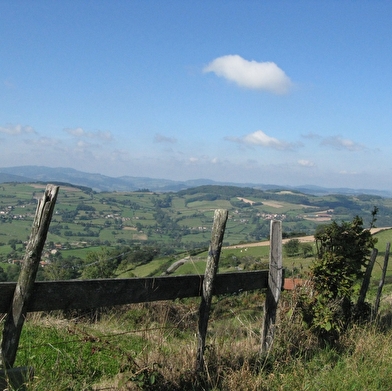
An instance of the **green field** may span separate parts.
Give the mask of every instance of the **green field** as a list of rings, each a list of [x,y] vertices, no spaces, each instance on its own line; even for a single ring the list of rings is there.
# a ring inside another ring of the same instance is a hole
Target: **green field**
[[[162,275],[174,262],[184,259],[188,260],[174,271],[173,275],[204,274],[208,253],[214,209],[223,208],[230,210],[219,265],[219,273],[265,268],[269,258],[269,245],[264,245],[268,238],[270,218],[282,219],[284,235],[295,238],[301,234],[313,234],[316,227],[330,221],[315,221],[306,216],[316,214],[316,204],[320,213],[330,208],[333,220],[352,219],[353,213],[362,212],[365,221],[373,203],[380,202],[377,225],[392,226],[388,219],[392,202],[383,199],[355,200],[331,196],[321,198],[285,193],[263,193],[264,197],[248,195],[244,198],[258,203],[251,205],[229,194],[227,199],[212,199],[217,195],[209,192],[161,194],[143,193],[89,193],[76,188],[64,187],[60,191],[43,255],[48,265],[38,271],[40,279],[52,267],[48,275],[63,279],[62,268],[76,268],[82,272],[102,256],[104,265],[117,262],[113,277],[124,278]],[[173,302],[127,306],[123,309],[101,312],[99,321],[83,321],[83,316],[77,312],[70,314],[71,320],[46,314],[30,315],[23,330],[17,365],[34,365],[36,373],[32,389],[115,389],[120,375],[126,385],[159,376],[160,386],[167,380],[165,389],[192,389],[192,383],[183,383],[194,362],[197,305],[194,299]],[[205,389],[298,389],[319,390],[321,385],[326,389],[387,389],[391,379],[389,364],[381,361],[392,354],[387,348],[390,331],[376,332],[370,324],[361,330],[356,326],[345,335],[339,350],[320,348],[301,323],[286,311],[295,307],[295,297],[284,291],[281,301],[280,321],[272,355],[260,364],[258,360],[263,293],[248,292],[239,295],[215,297],[209,325],[207,361],[210,376]],[[18,266],[7,261],[22,259],[35,212],[36,202],[44,190],[33,185],[4,185],[0,189],[0,248],[1,268],[14,279],[18,276]],[[392,238],[392,229],[376,233],[378,254],[367,299],[372,304],[376,294],[387,244]],[[304,277],[317,252],[313,243],[313,256],[287,256],[283,246],[283,265],[288,275]],[[392,293],[392,263],[389,263],[381,308],[383,314],[390,310],[389,299]],[[145,261],[131,259],[132,253],[144,255],[143,251],[157,254]],[[369,376],[360,375],[366,368],[371,368],[375,361],[384,374],[369,370]],[[355,207],[352,211],[342,206],[343,201]],[[178,387],[174,388],[168,379],[175,380]],[[366,347],[370,341],[374,345],[373,349]],[[155,389],[144,383],[145,389]],[[140,374],[152,376],[143,379]]]
[[[175,262],[182,254],[200,249],[208,249],[215,209],[227,209],[229,214],[224,237],[221,271],[227,271],[248,268],[250,258],[260,263],[268,262],[268,247],[234,248],[241,244],[257,242],[268,239],[270,219],[282,219],[284,235],[313,234],[318,225],[328,223],[328,218],[337,220],[350,219],[358,213],[367,222],[370,218],[370,212],[375,205],[379,208],[377,225],[392,226],[392,200],[374,196],[356,196],[330,195],[320,197],[288,191],[265,191],[227,186],[203,186],[174,193],[132,192],[107,192],[97,193],[85,188],[70,186],[60,186],[58,196],[43,255],[43,260],[74,258],[85,259],[88,253],[101,248],[114,249],[119,247],[152,246],[159,249],[161,261],[156,260],[150,265],[135,265],[134,275],[149,275],[160,269],[169,254]],[[6,262],[23,258],[25,245],[29,237],[37,203],[44,193],[44,184],[1,184],[0,189],[0,261]],[[206,258],[203,254],[195,258],[195,264],[184,264],[175,273],[200,273]],[[303,270],[310,264],[311,258],[285,258],[285,268]],[[380,233],[379,250],[378,264],[381,264],[388,233]],[[245,262],[238,262],[235,258],[243,258]],[[324,218],[316,218],[318,212]],[[380,274],[376,266],[375,273]]]

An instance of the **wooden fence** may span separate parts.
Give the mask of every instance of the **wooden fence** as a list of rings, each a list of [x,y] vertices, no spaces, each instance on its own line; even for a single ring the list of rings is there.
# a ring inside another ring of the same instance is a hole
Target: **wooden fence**
[[[19,372],[14,366],[20,335],[27,312],[76,309],[86,309],[134,303],[139,303],[193,297],[202,297],[199,310],[198,339],[198,347],[196,361],[196,372],[204,371],[204,350],[212,295],[229,294],[261,289],[266,291],[266,300],[262,330],[261,352],[266,352],[271,346],[274,333],[274,326],[279,295],[283,285],[284,275],[282,265],[282,229],[280,221],[271,221],[270,270],[217,274],[219,260],[228,213],[225,209],[215,211],[205,276],[194,275],[139,278],[35,282],[35,278],[53,211],[59,188],[48,184],[42,199],[38,204],[30,238],[17,283],[0,283],[0,313],[7,313],[1,343],[0,387],[15,379],[16,387],[20,386],[22,376],[14,376],[21,373],[27,376],[31,375],[31,370],[23,367]]]

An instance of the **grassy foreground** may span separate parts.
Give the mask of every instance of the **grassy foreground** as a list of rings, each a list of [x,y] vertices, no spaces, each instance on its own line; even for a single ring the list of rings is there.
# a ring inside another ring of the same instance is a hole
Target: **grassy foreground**
[[[263,297],[261,293],[246,293],[236,296],[214,298],[214,309],[210,319],[206,353],[206,375],[198,378],[195,374],[197,315],[199,303],[196,299],[128,306],[102,311],[94,311],[90,313],[48,314],[31,314],[24,326],[16,366],[32,365],[36,372],[28,390],[210,390],[345,390],[390,390],[392,382],[392,330],[388,321],[391,314],[387,311],[377,322],[352,326],[342,336],[334,347],[321,346],[318,340],[306,329],[292,310],[295,306],[295,296],[285,291],[281,301],[276,338],[272,350],[265,358],[259,355]]]

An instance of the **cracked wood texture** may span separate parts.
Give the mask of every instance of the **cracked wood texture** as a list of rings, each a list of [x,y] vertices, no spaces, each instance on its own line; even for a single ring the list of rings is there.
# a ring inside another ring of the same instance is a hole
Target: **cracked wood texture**
[[[194,275],[185,275],[183,276],[169,276],[121,279],[111,279],[52,281],[43,281],[35,282],[32,294],[27,307],[27,312],[79,309],[87,309],[148,302],[170,300],[193,297],[201,297],[204,276]],[[253,271],[217,274],[215,278],[212,294],[217,295],[239,293],[247,291],[267,289],[268,281],[268,270]],[[0,313],[7,313],[11,304],[16,285],[14,282],[0,283]]]
[[[265,302],[263,325],[262,335],[261,352],[263,354],[268,352],[272,346],[274,337],[276,317],[279,299],[282,288],[282,283],[284,278],[282,262],[282,221],[271,221],[270,230],[270,249],[269,270],[268,285]]]
[[[216,276],[223,240],[226,223],[228,216],[228,211],[223,209],[217,209],[214,214],[214,220],[212,229],[211,240],[203,284],[203,289],[201,302],[199,310],[198,337],[197,335],[198,343],[196,365],[196,371],[203,371],[204,367],[204,360],[205,342],[213,292],[214,281]]]
[[[42,198],[38,203],[29,241],[26,250],[18,280],[14,291],[12,303],[10,307],[5,321],[1,346],[1,365],[5,368],[12,368],[15,360],[21,332],[24,322],[30,298],[33,292],[35,280],[42,252],[46,239],[57,196],[59,187],[48,184]]]

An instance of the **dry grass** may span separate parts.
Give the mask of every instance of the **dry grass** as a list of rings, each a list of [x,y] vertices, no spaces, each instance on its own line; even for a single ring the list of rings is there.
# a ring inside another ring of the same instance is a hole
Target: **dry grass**
[[[210,320],[205,359],[205,370],[203,376],[195,372],[197,341],[196,336],[198,313],[198,300],[184,300],[180,302],[166,302],[126,306],[90,316],[81,313],[65,318],[58,313],[54,316],[45,314],[30,316],[26,323],[26,331],[23,338],[19,365],[34,365],[37,377],[28,389],[33,391],[60,390],[170,390],[174,391],[199,390],[256,391],[273,390],[387,390],[392,381],[392,355],[389,311],[378,324],[353,325],[341,338],[333,349],[320,345],[318,339],[304,325],[295,310],[296,296],[285,292],[282,296],[273,349],[265,356],[260,355],[260,331],[262,320],[261,306],[262,295],[249,293],[237,296],[216,298]]]

